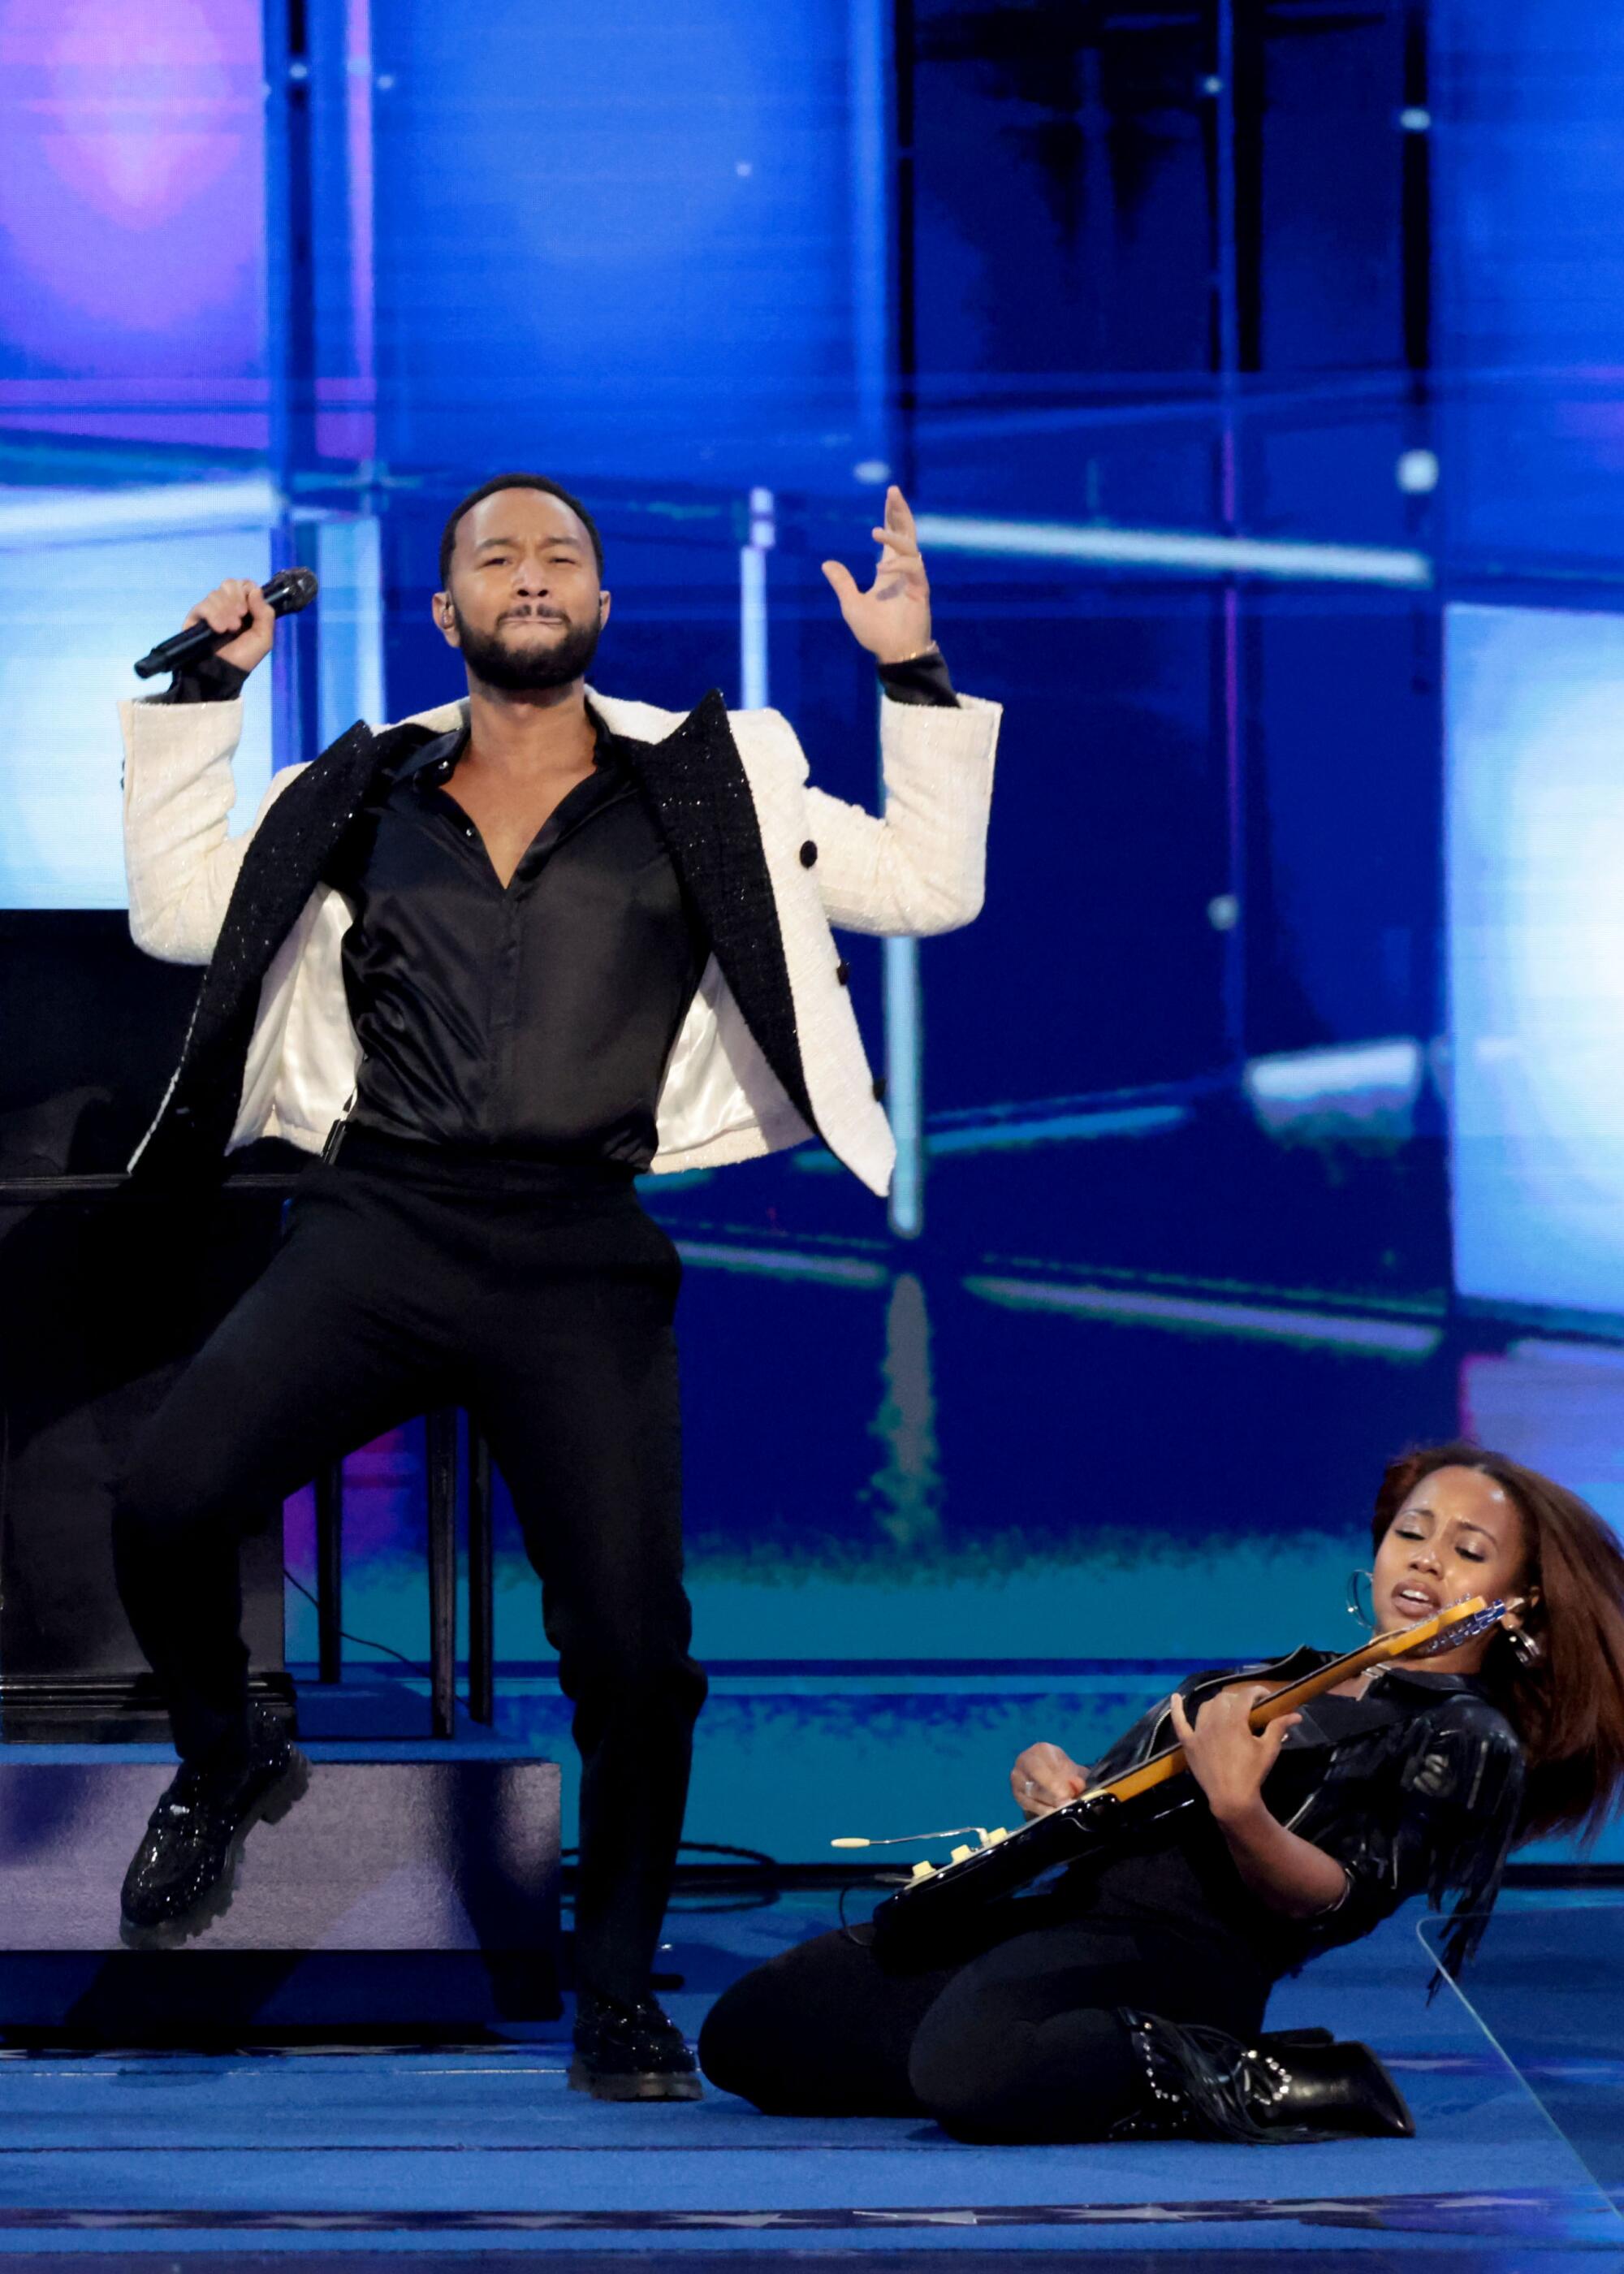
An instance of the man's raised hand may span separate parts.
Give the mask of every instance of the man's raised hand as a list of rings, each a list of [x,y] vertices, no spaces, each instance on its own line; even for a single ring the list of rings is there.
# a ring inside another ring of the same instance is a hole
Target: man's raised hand
[[[226,579],[191,610],[184,620],[187,626],[205,621],[216,633],[234,632],[246,624],[238,636],[214,651],[221,659],[245,673],[252,672],[271,649],[275,617],[259,584],[245,579]]]
[[[858,642],[882,664],[903,661],[930,647],[932,636],[929,586],[912,513],[899,488],[893,484],[887,489],[883,523],[871,532],[883,549],[872,585],[864,592],[842,562],[825,561],[822,570],[838,599],[844,619]]]

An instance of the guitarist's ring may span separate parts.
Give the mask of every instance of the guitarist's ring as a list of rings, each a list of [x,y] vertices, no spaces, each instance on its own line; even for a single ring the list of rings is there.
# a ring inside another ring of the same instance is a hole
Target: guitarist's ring
[[[1024,1791],[1029,1794],[1037,1791],[1037,1783],[1035,1780],[1029,1777],[1024,1781]]]

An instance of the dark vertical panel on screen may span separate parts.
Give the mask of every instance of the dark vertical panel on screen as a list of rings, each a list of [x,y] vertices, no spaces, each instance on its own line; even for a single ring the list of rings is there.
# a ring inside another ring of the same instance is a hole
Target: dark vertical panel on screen
[[[1208,65],[1205,10],[1186,4],[1147,12],[1045,7],[976,7],[929,0],[915,10],[921,369],[936,373],[997,373],[1049,380],[1086,373],[1193,371],[1206,367],[1208,247],[1202,230],[1190,226],[1205,197],[1200,77]]]
[[[1250,929],[1248,1043],[1255,1054],[1394,1035],[1431,1035],[1437,1013],[1441,825],[1436,613],[1428,603],[1395,596],[1342,597],[1334,607],[1320,596],[1282,594],[1254,603],[1248,626],[1248,654],[1256,696],[1249,723]]]
[[[1405,20],[1402,10],[1389,4],[1349,6],[1342,0],[1274,0],[1263,11],[1262,97],[1266,126],[1260,157],[1259,231],[1264,260],[1258,363],[1264,371],[1392,370],[1403,361],[1401,226]]]
[[[1403,215],[1411,132],[1405,131],[1407,11],[1395,3],[1350,8],[1318,0],[1274,0],[1250,18],[1249,56],[1258,99],[1247,149],[1256,186],[1255,365],[1263,376],[1249,422],[1244,478],[1248,525],[1260,534],[1307,534],[1387,543],[1414,533],[1415,515],[1395,474],[1408,433],[1407,323],[1413,325],[1404,249]]]
[[[1033,514],[1192,523],[1209,511],[1211,471],[1200,401],[1178,408],[1208,365],[1212,246],[1203,76],[1211,69],[1209,11],[1204,5],[1106,12],[1057,7],[966,7],[930,0],[915,11],[915,265],[921,470],[934,501]],[[1164,397],[1158,417],[1146,418],[1147,390]]]
[[[1425,339],[1403,223],[1418,192],[1410,146],[1425,122],[1405,110],[1415,64],[1410,11],[1402,4],[1331,5],[1325,0],[1271,0],[1247,14],[1255,109],[1257,395],[1248,417],[1241,480],[1244,525],[1259,533],[1409,546],[1426,542],[1430,498],[1401,482],[1405,449],[1428,439],[1410,366]],[[1430,599],[1364,590],[1259,588],[1244,601],[1248,787],[1246,1046],[1252,1054],[1390,1034],[1430,1033],[1436,1008],[1440,814],[1435,613]]]
[[[1428,46],[1429,0],[1406,0],[1403,29],[1403,115],[1416,131],[1406,134],[1402,163],[1401,222],[1403,273],[1405,361],[1413,375],[1429,372],[1432,356],[1432,85]]]

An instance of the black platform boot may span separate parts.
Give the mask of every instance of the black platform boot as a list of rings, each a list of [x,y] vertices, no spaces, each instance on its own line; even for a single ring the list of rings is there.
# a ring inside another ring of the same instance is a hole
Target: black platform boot
[[[1361,2042],[1339,2042],[1325,2030],[1276,2033],[1246,2044],[1216,2028],[1178,2024],[1133,2008],[1117,2010],[1144,2073],[1143,2105],[1116,2129],[1116,2137],[1181,2136],[1261,2144],[1307,2143],[1346,2137],[1412,2137],[1415,2123],[1382,2062]]]
[[[251,1722],[251,1747],[246,1763],[222,1768],[184,1764],[159,1800],[126,1875],[122,1892],[122,1938],[132,1946],[162,1946],[184,1941],[222,1915],[230,1905],[237,1862],[248,1834],[259,1821],[280,1821],[308,1787],[308,1765],[283,1723],[274,1713],[259,1708]]]
[[[575,2053],[568,2078],[570,2088],[605,2100],[695,2100],[703,2096],[695,2058],[675,2025],[651,1996],[632,2005],[583,1990],[578,1993],[574,2037]]]

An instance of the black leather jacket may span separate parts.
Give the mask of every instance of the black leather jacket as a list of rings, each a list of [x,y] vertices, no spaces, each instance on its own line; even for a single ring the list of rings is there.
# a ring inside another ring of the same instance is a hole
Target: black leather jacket
[[[1471,1954],[1495,1896],[1519,1820],[1524,1779],[1523,1751],[1510,1724],[1476,1681],[1392,1665],[1381,1670],[1361,1698],[1327,1697],[1312,1702],[1287,1738],[1265,1791],[1272,1813],[1343,1865],[1348,1890],[1333,1909],[1302,1921],[1270,1910],[1243,1885],[1217,1830],[1197,1802],[1072,1892],[1092,1916],[1159,1917],[1184,1931],[1243,1942],[1270,1977],[1295,1969],[1322,1950],[1361,1938],[1409,1898],[1424,1894],[1436,1909],[1455,1896],[1444,1961],[1453,1973]],[[1328,1661],[1334,1653],[1303,1649],[1279,1661],[1205,1671],[1178,1685],[1187,1709],[1237,1679],[1288,1682]],[[1091,1768],[1090,1783],[1103,1784],[1173,1741],[1165,1699],[1135,1723]]]

